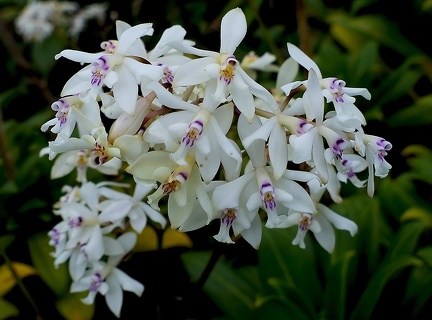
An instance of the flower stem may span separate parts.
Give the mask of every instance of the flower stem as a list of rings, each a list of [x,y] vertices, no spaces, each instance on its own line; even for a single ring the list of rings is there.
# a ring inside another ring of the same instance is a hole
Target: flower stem
[[[210,275],[216,264],[219,258],[222,256],[223,252],[224,244],[217,242],[219,243],[216,243],[211,256],[203,272],[200,277],[196,282],[196,286],[198,289],[202,289],[206,281]]]

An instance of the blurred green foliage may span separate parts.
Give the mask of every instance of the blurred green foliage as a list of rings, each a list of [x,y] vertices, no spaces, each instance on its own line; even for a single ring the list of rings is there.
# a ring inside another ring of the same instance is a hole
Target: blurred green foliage
[[[264,0],[202,1],[158,1],[156,11],[145,1],[132,1],[127,5],[120,1],[111,1],[105,25],[90,24],[77,39],[70,39],[60,32],[39,43],[25,43],[15,31],[13,22],[26,2],[1,0],[0,5],[1,72],[2,78],[0,132],[0,263],[9,273],[0,273],[0,279],[11,274],[14,285],[0,297],[0,318],[17,319],[51,318],[80,319],[108,319],[112,317],[102,300],[96,300],[95,307],[81,305],[80,296],[68,294],[69,280],[67,267],[54,268],[46,234],[57,221],[50,209],[60,195],[60,186],[73,182],[73,177],[50,181],[51,162],[38,155],[51,136],[40,131],[40,125],[52,117],[50,106],[57,98],[64,83],[79,67],[64,61],[55,62],[53,55],[67,46],[91,52],[99,51],[99,43],[113,35],[113,20],[118,18],[132,24],[154,22],[155,39],[169,26],[180,23],[187,31],[187,38],[195,41],[199,47],[217,50],[219,45],[218,23],[226,11],[239,5],[244,11],[248,22],[248,34],[238,50],[239,57],[253,49],[258,54],[271,51],[282,63],[288,56],[285,43],[291,42],[299,46],[317,62],[324,76],[335,76],[345,80],[348,87],[367,87],[372,95],[371,101],[358,100],[356,104],[368,119],[368,133],[384,137],[394,145],[387,158],[393,166],[390,177],[378,181],[374,199],[367,198],[365,190],[347,187],[343,190],[344,202],[330,207],[356,222],[360,232],[354,237],[338,231],[335,251],[330,256],[308,234],[306,250],[291,245],[295,229],[263,230],[262,246],[256,251],[240,240],[233,246],[216,244],[212,237],[217,227],[213,225],[188,234],[193,245],[138,252],[122,265],[125,270],[146,286],[142,299],[127,296],[123,315],[125,319],[137,314],[150,319],[319,319],[372,319],[383,318],[426,319],[432,311],[432,153],[429,130],[432,124],[432,52],[426,39],[432,27],[432,1],[422,0],[399,3],[374,0],[334,1],[315,0],[279,1]],[[11,272],[18,261],[36,269],[38,274]],[[203,284],[201,276],[209,261],[216,264]],[[263,83],[270,85],[275,79],[263,74]],[[153,47],[149,36],[148,46]]]

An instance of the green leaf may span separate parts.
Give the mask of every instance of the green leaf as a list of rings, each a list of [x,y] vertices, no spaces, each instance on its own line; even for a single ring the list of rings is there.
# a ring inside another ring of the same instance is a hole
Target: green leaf
[[[425,208],[416,207],[412,207],[407,210],[401,217],[401,221],[405,221],[412,220],[421,221],[422,225],[426,226],[424,227],[432,228],[432,211],[424,209]]]
[[[285,317],[289,316],[299,320],[303,319],[305,320],[313,318],[316,318],[316,314],[304,307],[305,304],[311,309],[307,302],[308,302],[307,297],[299,298],[297,289],[287,286],[286,282],[275,278],[271,278],[266,282],[273,288],[277,295],[270,295],[260,296],[256,299],[257,313],[264,316],[257,318],[259,319],[268,317],[272,319],[275,317]],[[303,303],[299,303],[300,299]],[[314,317],[310,315],[314,313]]]
[[[378,60],[378,45],[372,41],[365,44],[361,49],[358,54],[353,54],[349,56],[349,67],[350,71],[348,77],[344,77],[344,78],[350,87],[368,87],[371,82],[372,82],[373,72],[374,69]]]
[[[329,319],[338,319],[343,320],[345,318],[347,299],[347,292],[349,276],[349,266],[353,257],[357,254],[353,251],[347,251],[342,258],[331,267],[326,277],[326,283],[331,284],[327,286],[324,295],[326,314]]]
[[[95,304],[88,305],[83,303],[81,300],[87,296],[88,292],[82,292],[76,293],[69,294],[57,300],[56,303],[57,308],[62,315],[66,320],[89,320],[93,319],[94,312],[95,308]]]
[[[51,36],[39,42],[35,42],[32,47],[32,57],[34,64],[35,68],[45,76],[47,76],[56,62],[54,56],[58,53],[64,48],[65,44],[64,42],[60,41],[60,37],[55,36]]]
[[[289,318],[299,320],[307,320],[311,319],[302,309],[293,302],[288,299],[281,301],[280,295],[279,297],[267,297],[262,299],[262,301],[259,301],[260,306],[258,308],[255,312],[256,316],[257,315],[255,319],[285,320]]]
[[[386,259],[392,260],[400,256],[405,255],[409,255],[413,254],[417,246],[419,238],[427,227],[422,221],[414,221],[401,226],[393,239],[386,255]]]
[[[344,243],[337,242],[333,256],[339,259],[343,259],[347,249],[359,252],[363,252],[367,260],[369,269],[372,270],[378,262],[380,258],[380,251],[382,244],[386,245],[389,241],[390,230],[384,219],[381,207],[381,202],[376,198],[371,199],[366,195],[362,193],[358,193],[344,199],[343,203],[330,205],[331,209],[353,221],[358,225],[359,233],[352,238],[345,239]],[[353,243],[348,247],[349,242]]]
[[[7,319],[11,318],[11,319],[16,317],[19,315],[19,311],[17,307],[9,302],[4,300],[0,298],[0,319]]]
[[[334,36],[338,40],[347,48],[352,51],[359,51],[366,43],[372,39],[377,41],[382,44],[397,51],[406,56],[415,55],[423,55],[423,52],[401,34],[395,24],[382,15],[366,15],[354,17],[340,11],[329,14],[327,20],[330,25],[330,31]]]
[[[317,246],[319,250],[324,250],[317,243],[311,242],[312,233],[306,235],[306,250],[291,244],[297,230],[296,228],[282,229],[275,229],[263,228],[263,235],[259,251],[258,252],[259,257],[258,272],[262,283],[271,284],[270,288],[264,288],[264,293],[270,294],[274,294],[275,284],[282,283],[286,287],[281,296],[282,300],[287,293],[292,301],[301,307],[311,317],[316,317],[316,312],[314,306],[319,304],[322,298],[322,289],[320,285],[320,281],[317,275],[317,268],[314,253],[314,247]]]
[[[231,319],[253,319],[254,302],[256,293],[254,288],[249,282],[239,275],[241,269],[233,269],[225,260],[219,260],[212,271],[209,277],[204,284],[203,289],[209,296],[226,314]],[[192,281],[197,281],[210,258],[210,253],[206,252],[187,252],[182,255],[182,260],[188,273],[190,274]]]
[[[403,213],[410,208],[418,205],[418,198],[416,190],[411,181],[405,176],[400,176],[396,179],[387,178],[381,181],[377,194],[381,200],[383,207],[397,220],[399,220]]]
[[[409,145],[400,153],[407,158],[407,162],[411,169],[410,173],[414,177],[419,180],[424,181],[432,185],[432,166],[430,165],[432,162],[432,150],[423,145],[415,145]]]
[[[428,267],[432,268],[432,246],[426,246],[428,247],[421,248],[417,253],[418,256],[425,261],[428,266]]]
[[[412,272],[411,272],[407,283],[406,292],[404,298],[404,303],[409,303],[413,304],[413,310],[412,315],[415,316],[426,304],[430,303],[432,295],[432,270],[431,265],[425,265],[414,267]],[[429,249],[429,260],[431,260],[431,248],[427,248]]]
[[[408,267],[415,266],[419,266],[423,263],[419,259],[412,256],[408,256],[400,256],[381,265],[377,271],[373,275],[355,308],[349,318],[351,320],[358,320],[370,319],[383,289],[388,282],[393,277],[399,272]]]
[[[414,87],[419,81],[421,77],[425,75],[423,58],[418,56],[409,56],[404,61],[397,69],[392,68],[390,71],[384,70],[385,74],[385,78],[379,81],[376,85],[374,83],[373,100],[375,103],[372,108],[369,108],[364,114],[367,119],[377,119],[383,121],[387,119],[376,117],[372,117],[371,114],[382,114],[382,107],[386,104],[397,101],[401,98],[407,96],[411,90],[415,90]],[[380,63],[381,68],[384,66]],[[410,95],[409,99],[412,99]]]
[[[61,264],[58,269],[55,268],[53,259],[50,254],[53,249],[49,244],[49,238],[47,234],[43,233],[38,233],[29,238],[28,244],[33,264],[37,269],[41,277],[56,295],[63,296],[69,292],[70,279],[68,269],[66,264]]]
[[[16,236],[12,234],[8,234],[0,237],[0,254],[4,252],[9,245],[11,244],[15,237]]]
[[[428,125],[432,124],[432,95],[427,95],[416,100],[414,104],[406,107],[394,114],[388,118],[387,123],[392,127],[413,126],[417,126]]]
[[[37,274],[37,270],[31,266],[20,262],[11,262],[11,265],[6,264],[0,265],[0,283],[2,284],[0,288],[0,297],[4,295],[17,284],[17,278],[22,279],[28,276]],[[11,268],[13,268],[13,273],[11,269]]]

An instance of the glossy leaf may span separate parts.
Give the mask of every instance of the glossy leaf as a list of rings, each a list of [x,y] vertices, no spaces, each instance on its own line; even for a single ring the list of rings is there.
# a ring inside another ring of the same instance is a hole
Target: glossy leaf
[[[406,126],[413,127],[432,124],[432,95],[428,95],[419,98],[413,105],[404,108],[391,116],[388,120],[388,124],[393,127],[397,127]]]
[[[349,317],[350,320],[370,319],[378,301],[382,291],[385,286],[392,277],[396,276],[399,272],[408,267],[421,265],[421,261],[413,256],[402,255],[393,260],[381,265],[377,271],[373,275],[361,297],[354,310]]]
[[[8,234],[0,237],[0,253],[3,253],[10,244],[11,244],[15,237],[13,234]]]
[[[192,242],[189,236],[185,233],[175,230],[169,228],[163,231],[162,242],[162,249],[177,247],[181,247],[192,248]],[[150,226],[146,226],[141,233],[137,238],[137,242],[134,248],[134,251],[141,252],[158,250],[158,236],[154,228]]]
[[[410,55],[421,54],[422,52],[399,32],[394,24],[388,20],[383,16],[370,15],[354,16],[356,17],[350,16],[339,11],[328,16],[328,21],[331,26],[331,31],[335,37],[349,49],[357,52],[365,43],[371,39],[375,40],[382,44],[398,51],[405,55]]]
[[[325,308],[328,318],[341,320],[346,319],[346,309],[348,296],[347,295],[347,290],[352,279],[349,278],[350,274],[349,272],[350,264],[356,254],[354,251],[346,251],[344,256],[331,267],[326,277],[326,284],[327,282],[326,290],[324,294]]]
[[[402,225],[393,239],[387,253],[386,258],[392,260],[399,256],[406,255],[410,255],[414,253],[414,251],[418,244],[419,239],[422,234],[426,229],[427,226],[421,221],[413,221],[406,224]]]
[[[81,299],[85,298],[88,293],[87,292],[83,293],[75,293],[64,296],[57,300],[56,303],[57,308],[63,317],[67,320],[89,320],[93,319],[94,311],[95,307],[94,304],[90,305],[84,304]]]
[[[424,209],[425,208],[416,207],[412,207],[407,210],[401,217],[401,221],[407,221],[412,220],[421,221],[426,227],[431,228],[432,228],[432,211]]]
[[[69,292],[70,278],[67,266],[67,264],[61,264],[58,269],[55,268],[53,259],[50,254],[53,249],[49,244],[49,238],[47,234],[39,233],[30,237],[28,243],[33,265],[35,266],[44,282],[45,282],[56,295],[62,296]]]
[[[19,315],[19,311],[18,308],[9,302],[4,300],[0,298],[0,319],[12,319],[18,316]]]
[[[0,297],[5,295],[11,289],[17,284],[17,278],[16,280],[14,273],[20,279],[24,278],[31,275],[35,275],[38,273],[36,269],[29,265],[19,262],[12,262],[11,265],[4,264],[0,266],[0,284],[1,282],[0,291]],[[10,267],[14,268],[14,272],[11,271]]]
[[[225,313],[231,319],[251,319],[255,305],[255,288],[249,282],[239,275],[241,268],[234,270],[225,260],[219,260],[202,288],[211,298]],[[191,277],[192,281],[197,281],[209,260],[210,256],[209,252],[187,252],[182,255],[182,260],[187,270]]]

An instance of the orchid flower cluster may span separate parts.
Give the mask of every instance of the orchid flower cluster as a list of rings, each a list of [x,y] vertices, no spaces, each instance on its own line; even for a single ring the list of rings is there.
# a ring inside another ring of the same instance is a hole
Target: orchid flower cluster
[[[72,281],[71,292],[89,291],[83,302],[92,304],[97,293],[104,295],[111,311],[119,317],[124,289],[140,296],[145,287],[118,268],[118,264],[134,247],[137,237],[147,224],[173,228],[185,232],[201,228],[216,220],[220,224],[219,232],[213,236],[218,241],[231,244],[241,236],[254,248],[259,248],[263,228],[298,228],[292,243],[304,249],[307,230],[312,231],[318,243],[330,253],[335,245],[335,228],[348,231],[353,236],[357,231],[357,224],[338,214],[322,203],[324,193],[337,203],[343,201],[340,193],[341,183],[351,183],[357,188],[366,187],[368,195],[372,197],[374,192],[374,177],[386,177],[391,166],[384,158],[393,145],[383,138],[365,133],[366,121],[361,111],[355,106],[356,96],[371,99],[368,89],[346,87],[344,80],[323,77],[317,64],[292,43],[286,44],[290,57],[279,67],[274,64],[274,56],[268,53],[260,57],[252,52],[239,61],[234,53],[245,36],[247,28],[246,17],[240,8],[234,8],[221,19],[220,52],[198,49],[193,41],[185,39],[186,30],[178,24],[166,29],[153,49],[148,51],[142,38],[152,36],[153,30],[151,22],[132,26],[122,21],[115,22],[118,40],[102,41],[100,52],[90,53],[67,49],[55,56],[80,63],[83,67],[65,83],[59,99],[51,105],[56,116],[41,126],[42,131],[50,130],[56,136],[40,153],[55,161],[52,170],[52,178],[59,178],[76,170],[78,186],[64,186],[64,194],[54,206],[53,212],[62,219],[49,233],[56,265],[68,262]],[[88,180],[87,170],[99,170],[103,175],[122,176],[127,182],[112,181],[94,182]],[[256,81],[258,72],[276,72],[277,76],[275,88],[266,89]],[[307,80],[297,81],[299,65],[307,72]]]

